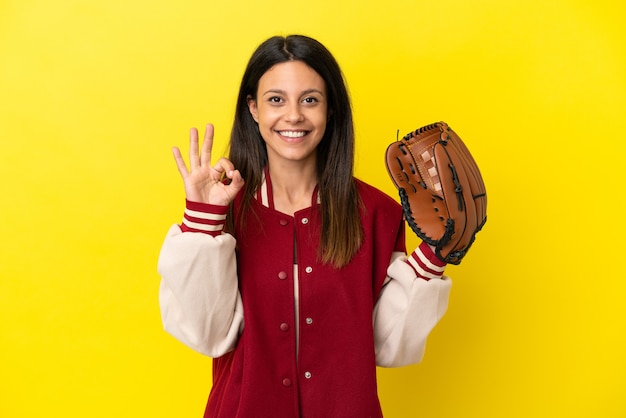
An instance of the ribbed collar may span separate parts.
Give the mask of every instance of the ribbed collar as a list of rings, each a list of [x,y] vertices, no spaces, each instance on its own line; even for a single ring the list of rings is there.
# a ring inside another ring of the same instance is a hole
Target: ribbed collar
[[[270,175],[268,166],[266,166],[263,173],[262,183],[256,193],[256,200],[264,206],[269,208],[275,210],[273,198],[273,194]],[[316,185],[312,195],[311,206],[321,203],[318,191],[318,185]]]

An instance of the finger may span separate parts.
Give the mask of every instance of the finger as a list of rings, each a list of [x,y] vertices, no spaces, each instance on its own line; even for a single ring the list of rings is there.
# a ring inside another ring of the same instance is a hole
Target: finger
[[[198,145],[198,132],[196,128],[191,128],[190,131],[189,157],[190,161],[190,167],[191,171],[192,171],[200,166],[200,159],[198,153],[199,148]]]
[[[177,168],[183,179],[187,176],[188,172],[188,170],[186,164],[178,147],[173,147],[172,152],[174,156],[175,162],[177,166]]]
[[[214,126],[210,123],[206,125],[203,144],[202,145],[200,160],[200,164],[204,166],[211,166],[211,159],[213,142],[214,132]]]
[[[241,190],[245,183],[243,179],[239,170],[232,170],[227,172],[227,175],[229,179],[231,179],[230,183],[228,186],[231,190],[232,195],[237,195],[237,193]]]
[[[229,172],[229,177],[232,181],[231,184],[234,184],[236,187],[241,188],[245,183],[239,170],[234,170]]]
[[[229,160],[225,158],[220,158],[215,164],[212,168],[216,171],[221,175],[228,173],[234,170],[234,166],[232,162]]]

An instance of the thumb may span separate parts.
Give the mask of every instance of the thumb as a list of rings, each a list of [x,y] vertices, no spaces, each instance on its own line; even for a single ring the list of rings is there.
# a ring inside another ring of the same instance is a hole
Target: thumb
[[[229,186],[236,193],[243,188],[245,182],[243,179],[239,170],[231,170],[228,174],[228,178],[231,180]]]

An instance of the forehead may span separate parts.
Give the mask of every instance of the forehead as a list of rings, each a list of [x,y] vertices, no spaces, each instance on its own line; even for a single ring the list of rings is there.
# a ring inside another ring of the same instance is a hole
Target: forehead
[[[325,82],[319,74],[305,63],[301,61],[287,61],[273,66],[263,74],[259,81],[259,92],[262,93],[271,89],[276,89],[288,91],[293,91],[315,89],[325,92]]]

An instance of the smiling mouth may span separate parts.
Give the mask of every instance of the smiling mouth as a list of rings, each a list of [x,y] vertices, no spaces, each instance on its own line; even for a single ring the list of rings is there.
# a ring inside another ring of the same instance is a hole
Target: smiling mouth
[[[278,133],[282,136],[290,138],[300,138],[304,136],[309,132],[307,131],[278,131]]]

